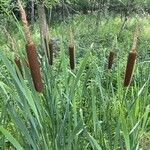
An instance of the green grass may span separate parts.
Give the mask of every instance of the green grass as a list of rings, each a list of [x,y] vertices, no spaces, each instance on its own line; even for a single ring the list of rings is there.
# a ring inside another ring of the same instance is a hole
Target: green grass
[[[31,78],[29,69],[24,63],[23,68],[24,77],[22,77],[17,68],[13,62],[12,54],[9,50],[6,43],[6,39],[2,36],[0,59],[0,145],[0,149],[40,149],[46,150],[53,149],[59,150],[63,149],[74,150],[82,149],[109,150],[133,150],[142,148],[146,150],[150,148],[150,68],[150,48],[149,44],[150,40],[149,23],[147,17],[143,17],[141,36],[138,45],[138,56],[134,70],[134,74],[130,86],[126,88],[123,87],[123,80],[128,51],[130,50],[135,24],[135,18],[131,18],[126,27],[122,32],[116,46],[115,51],[116,55],[112,70],[106,70],[108,52],[111,48],[114,37],[118,32],[121,22],[118,16],[116,18],[110,17],[107,19],[103,18],[98,31],[95,30],[95,15],[76,15],[73,20],[69,19],[62,23],[54,25],[50,27],[52,35],[60,38],[61,42],[60,50],[54,61],[54,66],[49,66],[46,62],[45,56],[42,56],[40,48],[40,37],[38,29],[38,24],[35,24],[32,34],[32,38],[36,44],[39,53],[42,76],[44,87],[43,92],[39,94],[35,90]],[[76,69],[72,72],[69,67],[67,44],[67,31],[71,23],[74,34],[76,50]],[[15,38],[17,42],[17,49],[23,61],[25,53],[25,42],[22,33],[14,31],[12,34]],[[13,20],[13,24],[19,27],[21,31],[20,23]]]

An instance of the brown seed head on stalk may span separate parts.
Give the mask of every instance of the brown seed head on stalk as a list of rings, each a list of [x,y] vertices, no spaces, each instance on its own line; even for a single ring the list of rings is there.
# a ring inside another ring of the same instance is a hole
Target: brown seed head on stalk
[[[40,72],[39,65],[37,57],[36,50],[34,43],[31,43],[26,45],[26,50],[28,58],[28,60],[30,68],[33,81],[36,91],[41,92],[43,87],[42,84],[41,76]]]
[[[74,47],[70,46],[69,47],[69,51],[70,63],[70,67],[73,71],[75,69],[75,65],[74,54]]]
[[[137,53],[134,51],[130,51],[128,55],[128,58],[127,63],[125,76],[124,81],[124,85],[125,87],[129,85],[131,78],[134,66],[135,61],[136,59]]]
[[[134,35],[133,40],[131,51],[129,52],[128,57],[126,69],[124,81],[124,85],[125,87],[129,85],[131,79],[134,66],[137,54],[137,52],[136,51],[138,38],[140,33],[139,24],[137,24]]]
[[[68,43],[69,51],[70,63],[70,67],[73,71],[75,68],[75,60],[74,47],[73,36],[72,31],[70,26],[69,39],[69,45]]]
[[[112,67],[113,62],[114,58],[114,51],[111,50],[109,54],[108,63],[108,69],[111,69]]]
[[[28,22],[26,16],[26,14],[24,8],[23,8],[20,0],[18,0],[19,10],[20,10],[21,18],[24,28],[24,30],[26,41],[27,43],[31,43],[31,41],[29,29]]]
[[[35,45],[31,40],[30,35],[28,24],[28,22],[26,18],[26,14],[21,4],[20,0],[18,0],[19,7],[21,14],[21,18],[23,23],[25,35],[27,44],[26,45],[26,50],[29,64],[32,77],[34,85],[35,88],[37,92],[41,92],[43,87],[42,82],[40,71],[39,63],[38,61]]]
[[[115,53],[114,50],[117,44],[117,36],[115,36],[112,44],[112,48],[109,53],[108,62],[108,69],[111,69],[113,64],[114,57]]]

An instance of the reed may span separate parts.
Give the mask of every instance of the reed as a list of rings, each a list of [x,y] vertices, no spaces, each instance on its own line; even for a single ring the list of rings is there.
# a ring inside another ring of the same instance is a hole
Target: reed
[[[128,55],[128,58],[126,68],[124,80],[124,87],[125,87],[129,86],[131,79],[132,75],[135,62],[137,55],[136,49],[137,47],[137,43],[140,32],[139,25],[137,25],[135,31],[133,39],[133,41],[132,45],[131,50]]]
[[[30,33],[28,23],[26,16],[25,10],[23,8],[20,0],[18,0],[18,3],[21,15],[21,19],[23,23],[24,30],[26,41],[26,48],[27,56],[29,64],[32,77],[32,78],[34,85],[35,88],[37,92],[41,92],[43,88],[41,76],[40,72],[40,68],[37,55],[35,45],[32,41],[30,35]]]

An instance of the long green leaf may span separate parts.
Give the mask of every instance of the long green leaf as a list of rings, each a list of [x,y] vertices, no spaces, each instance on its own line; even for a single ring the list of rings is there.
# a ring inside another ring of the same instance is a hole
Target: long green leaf
[[[17,150],[24,150],[18,141],[5,129],[1,126],[0,125],[0,130],[6,137]]]

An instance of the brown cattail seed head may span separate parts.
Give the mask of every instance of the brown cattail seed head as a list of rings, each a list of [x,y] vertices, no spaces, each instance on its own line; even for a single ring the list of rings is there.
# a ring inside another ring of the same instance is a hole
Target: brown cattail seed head
[[[43,88],[41,77],[39,64],[36,52],[36,49],[34,43],[31,43],[26,45],[26,50],[29,64],[30,68],[33,81],[36,91],[41,92]]]
[[[71,27],[70,26],[69,36],[69,40],[68,38],[69,44],[68,42],[69,51],[70,63],[70,67],[73,71],[75,68],[75,62],[74,49],[74,44],[73,35]]]
[[[124,81],[124,85],[125,87],[129,85],[131,78],[134,66],[135,61],[136,59],[137,53],[134,51],[130,51],[128,57],[127,63],[125,76]]]
[[[75,68],[75,62],[74,58],[75,60],[74,51],[74,46],[69,45],[71,46],[69,46],[69,50],[70,62],[70,67],[73,71]]]
[[[114,52],[112,51],[110,51],[108,61],[108,69],[111,69],[112,67],[114,56]]]

